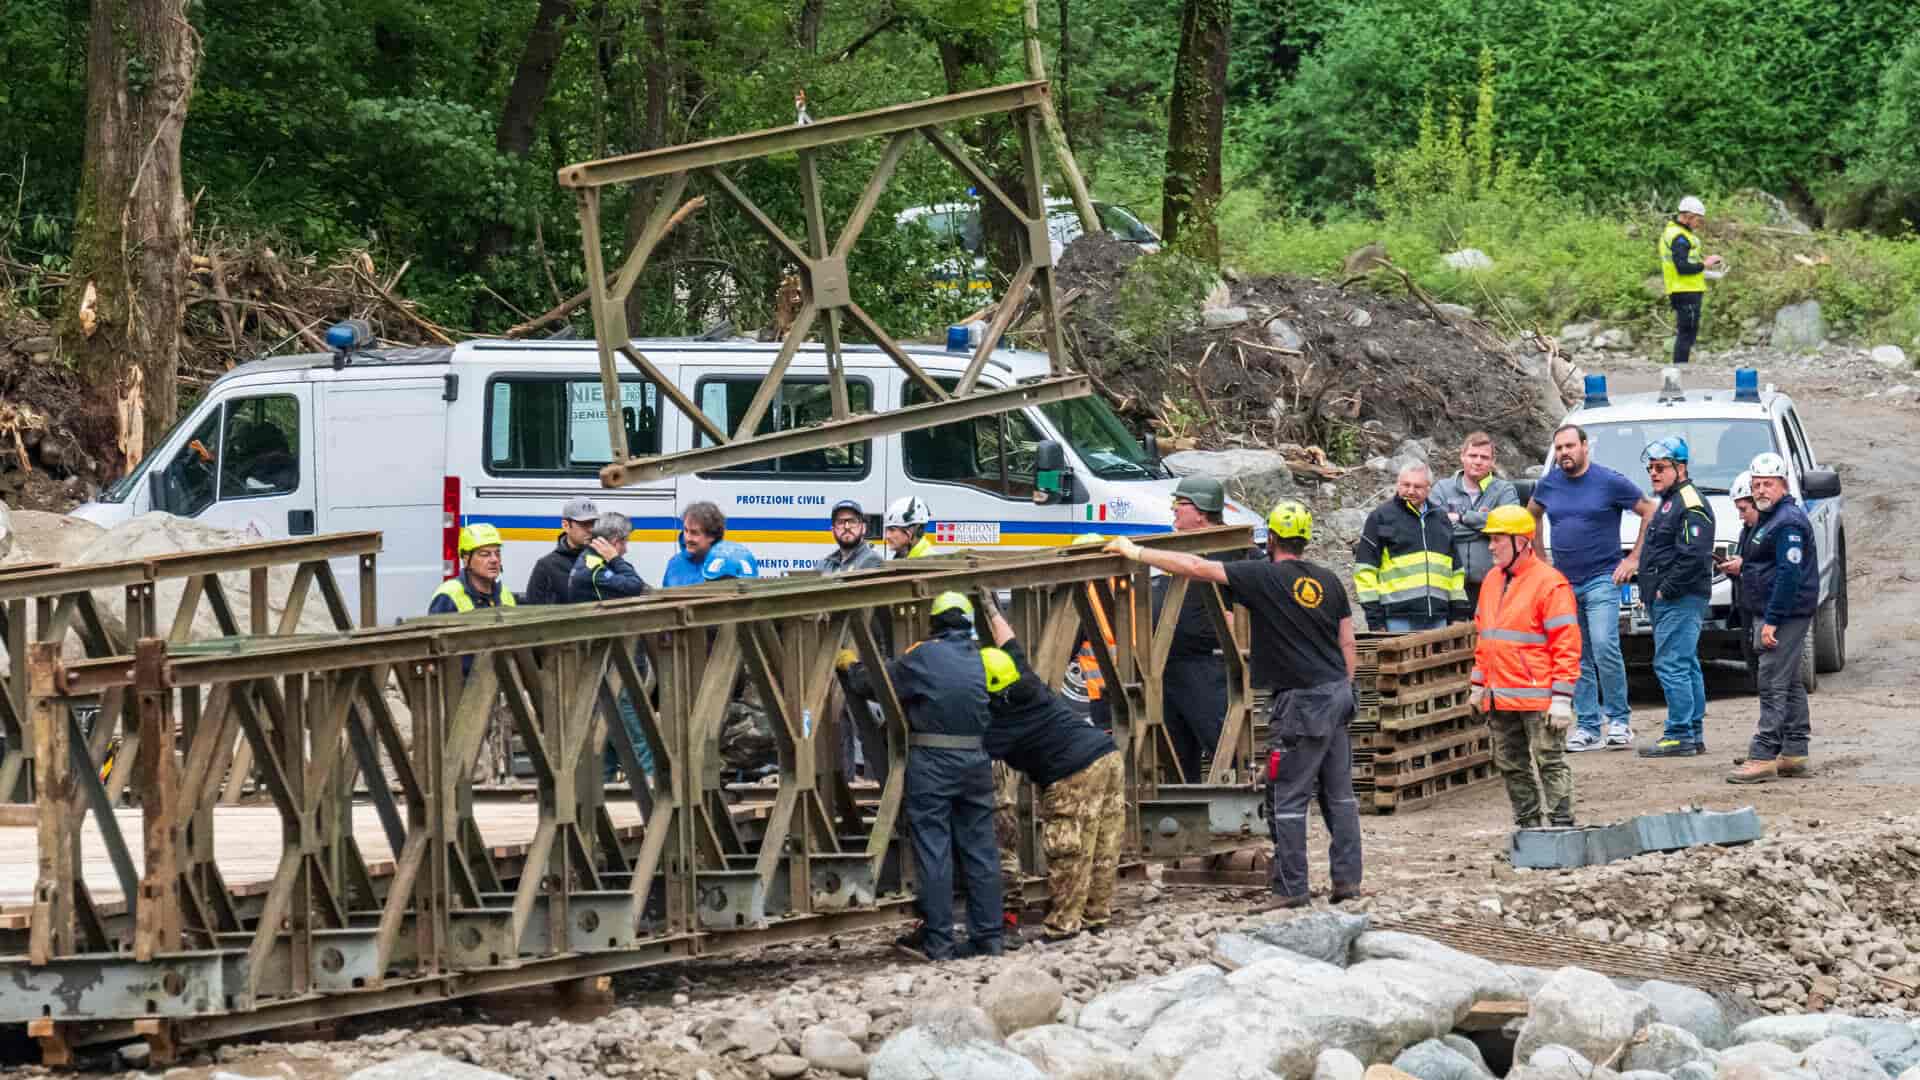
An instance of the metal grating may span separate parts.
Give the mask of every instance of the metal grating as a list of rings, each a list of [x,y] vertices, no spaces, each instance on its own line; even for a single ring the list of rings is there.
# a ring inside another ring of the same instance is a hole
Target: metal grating
[[[1730,991],[1737,985],[1770,982],[1780,978],[1778,970],[1768,965],[1694,953],[1680,953],[1569,939],[1557,934],[1429,916],[1411,916],[1379,920],[1376,928],[1401,931],[1434,939],[1454,948],[1495,962],[1550,968],[1573,965],[1615,977],[1664,980],[1708,990]]]

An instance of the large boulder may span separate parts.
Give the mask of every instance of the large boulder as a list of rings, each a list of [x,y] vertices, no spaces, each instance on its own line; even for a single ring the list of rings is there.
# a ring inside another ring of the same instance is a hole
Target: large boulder
[[[1050,1024],[1021,1030],[1007,1039],[1007,1047],[1022,1055],[1054,1080],[1159,1080],[1158,1076],[1144,1065],[1134,1060],[1127,1048],[1092,1032],[1061,1024]]]
[[[1178,1001],[1197,999],[1211,994],[1224,986],[1226,977],[1219,969],[1209,965],[1198,965],[1153,978],[1133,982],[1098,995],[1081,1007],[1077,1019],[1078,1026],[1128,1047],[1133,1045],[1161,1013]]]
[[[1403,960],[1368,960],[1353,964],[1347,971],[1350,978],[1376,981],[1385,991],[1399,1000],[1417,1002],[1431,1010],[1431,1016],[1446,1018],[1440,1034],[1464,1020],[1476,1000],[1474,985],[1469,978],[1458,973],[1430,968]]]
[[[1905,352],[1898,345],[1883,345],[1872,348],[1870,356],[1874,363],[1891,370],[1904,371],[1911,367]]]
[[[1831,1036],[1810,1046],[1802,1056],[1801,1067],[1815,1074],[1819,1080],[1888,1080],[1889,1075],[1869,1049],[1853,1039],[1840,1036]]]
[[[1779,1071],[1791,1069],[1797,1066],[1802,1052],[1777,1043],[1768,1041],[1757,1041],[1750,1043],[1741,1043],[1719,1050],[1717,1057],[1717,1063],[1721,1069],[1736,1065],[1771,1071]]]
[[[1831,1034],[1835,1023],[1844,1017],[1827,1014],[1789,1014],[1756,1018],[1740,1025],[1733,1033],[1731,1041],[1735,1044],[1771,1042],[1795,1051],[1803,1051]]]
[[[1370,960],[1401,960],[1465,977],[1473,983],[1476,1000],[1517,1000],[1525,998],[1525,992],[1519,981],[1495,963],[1460,951],[1428,938],[1395,931],[1371,931],[1358,936],[1352,944],[1350,955],[1355,962]]]
[[[1338,1047],[1367,1062],[1388,1058],[1410,1044],[1435,1037],[1451,1029],[1458,1018],[1450,1003],[1410,989],[1399,981],[1379,979],[1362,972],[1325,971],[1282,963],[1266,962],[1234,973],[1228,979],[1228,986],[1251,993],[1270,1003],[1269,1008],[1310,1029],[1323,1047]]]
[[[1055,1020],[1064,999],[1064,990],[1059,980],[1043,969],[1026,966],[1012,966],[994,976],[980,992],[979,1003],[1004,1036],[1030,1028],[1050,1024]]]
[[[846,1076],[861,1077],[867,1075],[868,1065],[867,1056],[862,1047],[843,1031],[823,1024],[808,1027],[802,1034],[800,1045],[801,1054],[810,1066]]]
[[[1250,936],[1263,943],[1278,946],[1304,956],[1331,964],[1344,966],[1348,963],[1352,942],[1370,927],[1370,919],[1365,915],[1351,915],[1341,912],[1327,910],[1312,912],[1262,926],[1251,931]]]
[[[1622,1067],[1629,1070],[1643,1070],[1670,1073],[1681,1066],[1693,1062],[1712,1062],[1712,1053],[1693,1034],[1684,1029],[1669,1024],[1656,1022],[1647,1026],[1634,1038],[1622,1060]]]
[[[1920,1032],[1907,1024],[1893,1020],[1845,1017],[1836,1020],[1828,1037],[1844,1037],[1864,1045],[1888,1073],[1897,1075],[1920,1063]]]
[[[1770,342],[1774,348],[1790,351],[1816,351],[1827,342],[1828,327],[1818,300],[1808,300],[1778,309],[1774,318]]]
[[[1711,995],[1692,987],[1658,980],[1650,980],[1639,985],[1638,992],[1650,1000],[1659,1021],[1688,1031],[1708,1049],[1718,1050],[1732,1044],[1732,1028],[1725,1011]]]
[[[1225,989],[1204,997],[1179,1001],[1160,1013],[1132,1049],[1135,1059],[1165,1074],[1180,1070],[1192,1059],[1205,1052],[1220,1065],[1245,1070],[1269,1069],[1288,1077],[1307,1077],[1313,1070],[1320,1047],[1316,1034],[1282,1011],[1267,1007],[1260,997],[1234,989]]]
[[[1209,959],[1231,972],[1269,960],[1290,959],[1299,964],[1319,964],[1323,963],[1274,945],[1263,943],[1245,934],[1225,932],[1215,935]]]
[[[1429,1039],[1404,1049],[1393,1061],[1394,1067],[1421,1080],[1492,1080],[1491,1073],[1479,1062],[1463,1054],[1453,1046],[1438,1039]]]
[[[1248,1061],[1245,1057],[1230,1049],[1218,1048],[1201,1052],[1184,1062],[1170,1080],[1290,1080],[1280,1074]]]
[[[1637,1032],[1638,1004],[1604,975],[1576,967],[1561,968],[1533,998],[1530,1013],[1522,1025],[1515,1051],[1516,1060],[1529,1061],[1536,1050],[1551,1045],[1565,1046],[1593,1062],[1606,1062]]]
[[[884,1042],[868,1061],[868,1080],[1046,1080],[1046,1074],[1025,1057],[1005,1047],[987,1034],[992,1026],[974,1009],[950,1008],[928,1012]]]
[[[1165,464],[1177,476],[1203,476],[1220,480],[1230,496],[1263,513],[1282,499],[1296,495],[1298,490],[1291,467],[1283,454],[1277,451],[1252,449],[1233,449],[1221,451],[1183,451],[1166,456]]]
[[[350,1075],[348,1080],[512,1080],[508,1075],[454,1060],[433,1052],[419,1052],[358,1070]]]
[[[1338,1048],[1329,1048],[1321,1051],[1316,1060],[1312,1080],[1363,1080],[1366,1066],[1357,1056]]]

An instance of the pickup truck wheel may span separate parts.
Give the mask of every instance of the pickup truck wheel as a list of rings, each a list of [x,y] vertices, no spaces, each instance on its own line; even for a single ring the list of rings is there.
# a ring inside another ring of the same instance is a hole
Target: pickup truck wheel
[[[1819,684],[1819,669],[1815,657],[1816,650],[1813,642],[1808,642],[1803,645],[1801,653],[1801,668],[1803,685],[1808,695],[1817,692]]]
[[[1814,654],[1816,670],[1822,674],[1843,671],[1846,662],[1845,645],[1846,615],[1846,567],[1843,553],[1838,569],[1840,586],[1838,594],[1827,598],[1818,608],[1814,619],[1812,650]]]

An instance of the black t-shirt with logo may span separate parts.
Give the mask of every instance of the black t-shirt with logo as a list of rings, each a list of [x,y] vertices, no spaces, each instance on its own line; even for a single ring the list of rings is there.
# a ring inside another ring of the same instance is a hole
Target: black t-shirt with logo
[[[1348,678],[1338,625],[1352,613],[1343,583],[1331,570],[1305,560],[1290,559],[1276,562],[1249,560],[1224,564],[1232,601],[1245,606],[1251,615],[1252,682],[1257,686],[1273,689],[1300,689]]]

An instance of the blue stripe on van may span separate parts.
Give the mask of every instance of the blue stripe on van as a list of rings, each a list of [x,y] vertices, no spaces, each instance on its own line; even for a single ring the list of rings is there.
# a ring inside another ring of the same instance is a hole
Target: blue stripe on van
[[[1068,519],[1051,521],[998,521],[1002,534],[1052,534],[1095,532],[1105,535],[1148,535],[1172,531],[1171,525],[1077,520]],[[830,519],[806,517],[750,517],[732,516],[727,519],[728,531],[813,531],[825,536],[830,533]],[[500,529],[542,529],[558,532],[561,524],[560,516],[472,514],[462,516],[461,524],[489,523]],[[631,518],[635,530],[678,530],[682,519],[674,516],[646,516]],[[953,521],[970,522],[981,519],[954,518]]]

